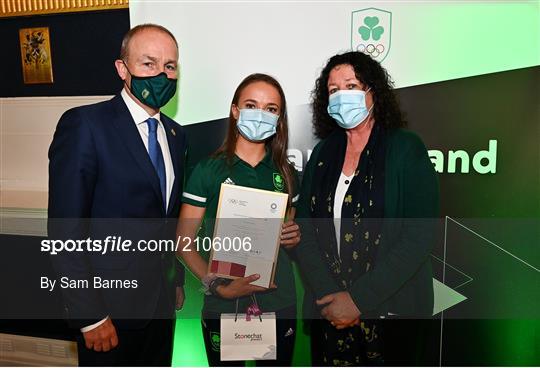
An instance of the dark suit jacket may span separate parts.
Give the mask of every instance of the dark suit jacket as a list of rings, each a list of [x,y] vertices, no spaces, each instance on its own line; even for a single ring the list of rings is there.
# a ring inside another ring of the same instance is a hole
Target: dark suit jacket
[[[132,117],[121,96],[117,96],[108,101],[72,109],[64,113],[57,126],[49,152],[49,186],[48,223],[49,239],[104,239],[108,236],[120,236],[133,241],[132,249],[140,239],[173,239],[180,206],[180,198],[183,186],[186,140],[183,128],[161,113],[161,120],[165,128],[175,174],[175,179],[167,212],[163,206],[158,177]],[[142,327],[153,317],[173,316],[175,286],[183,283],[184,271],[176,259],[172,250],[149,252],[135,251],[98,253],[85,250],[80,252],[64,252],[51,256],[59,277],[89,280],[90,287],[85,289],[63,289],[68,320],[75,327],[82,327],[98,321],[108,315],[118,324],[125,323],[133,327]],[[94,277],[110,280],[136,280],[137,288],[93,288]]]

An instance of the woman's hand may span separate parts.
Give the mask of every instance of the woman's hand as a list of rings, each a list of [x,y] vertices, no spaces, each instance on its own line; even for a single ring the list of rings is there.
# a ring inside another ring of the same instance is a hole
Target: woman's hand
[[[281,245],[286,249],[290,249],[297,246],[301,238],[301,234],[299,226],[293,220],[289,220],[283,224],[282,228],[281,237]]]
[[[342,328],[347,327],[352,324],[356,324],[356,320],[360,317],[361,313],[348,292],[345,291],[327,295],[316,301],[318,306],[325,306],[321,311],[322,316],[328,320],[339,329]]]
[[[339,330],[353,327],[357,325],[359,326],[360,324],[360,319],[358,318],[352,321],[345,321],[342,323],[329,322],[335,327],[335,328]]]
[[[216,288],[216,291],[219,296],[226,299],[233,299],[241,297],[250,295],[256,292],[261,292],[270,290],[259,286],[249,284],[259,279],[261,275],[255,274],[249,276],[235,279],[227,285],[221,285]],[[270,287],[271,290],[277,287],[273,283]]]

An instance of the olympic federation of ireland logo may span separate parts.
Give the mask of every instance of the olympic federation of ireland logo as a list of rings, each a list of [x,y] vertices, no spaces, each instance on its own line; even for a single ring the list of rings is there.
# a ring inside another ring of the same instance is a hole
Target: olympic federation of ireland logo
[[[351,49],[359,51],[369,55],[374,59],[381,62],[387,57],[391,44],[391,30],[392,14],[391,12],[375,8],[367,8],[352,12],[351,23]]]

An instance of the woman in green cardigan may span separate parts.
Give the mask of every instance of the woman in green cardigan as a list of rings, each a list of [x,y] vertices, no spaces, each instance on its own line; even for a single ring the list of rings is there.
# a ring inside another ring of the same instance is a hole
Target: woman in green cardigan
[[[414,344],[421,321],[413,319],[431,318],[433,307],[433,289],[430,253],[436,241],[436,226],[438,215],[438,184],[434,169],[422,140],[412,132],[403,129],[406,124],[399,107],[389,75],[379,63],[361,52],[350,52],[333,56],[321,72],[313,92],[313,120],[315,135],[322,140],[315,147],[305,170],[296,218],[301,221],[303,238],[296,251],[307,284],[304,305],[304,316],[312,320],[312,365],[372,365],[413,363],[410,358],[414,352],[409,349],[399,357],[399,345]]]

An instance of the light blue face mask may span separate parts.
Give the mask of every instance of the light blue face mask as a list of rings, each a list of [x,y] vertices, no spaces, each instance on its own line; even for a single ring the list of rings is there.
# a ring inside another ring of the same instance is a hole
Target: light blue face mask
[[[345,129],[353,129],[365,121],[369,114],[373,105],[368,109],[366,105],[366,95],[369,89],[367,91],[355,90],[340,90],[330,95],[327,110],[328,114],[333,118],[334,118],[339,126]]]
[[[275,114],[259,109],[241,109],[237,123],[237,127],[241,135],[249,141],[260,142],[272,136],[276,133],[276,129],[279,116]]]

